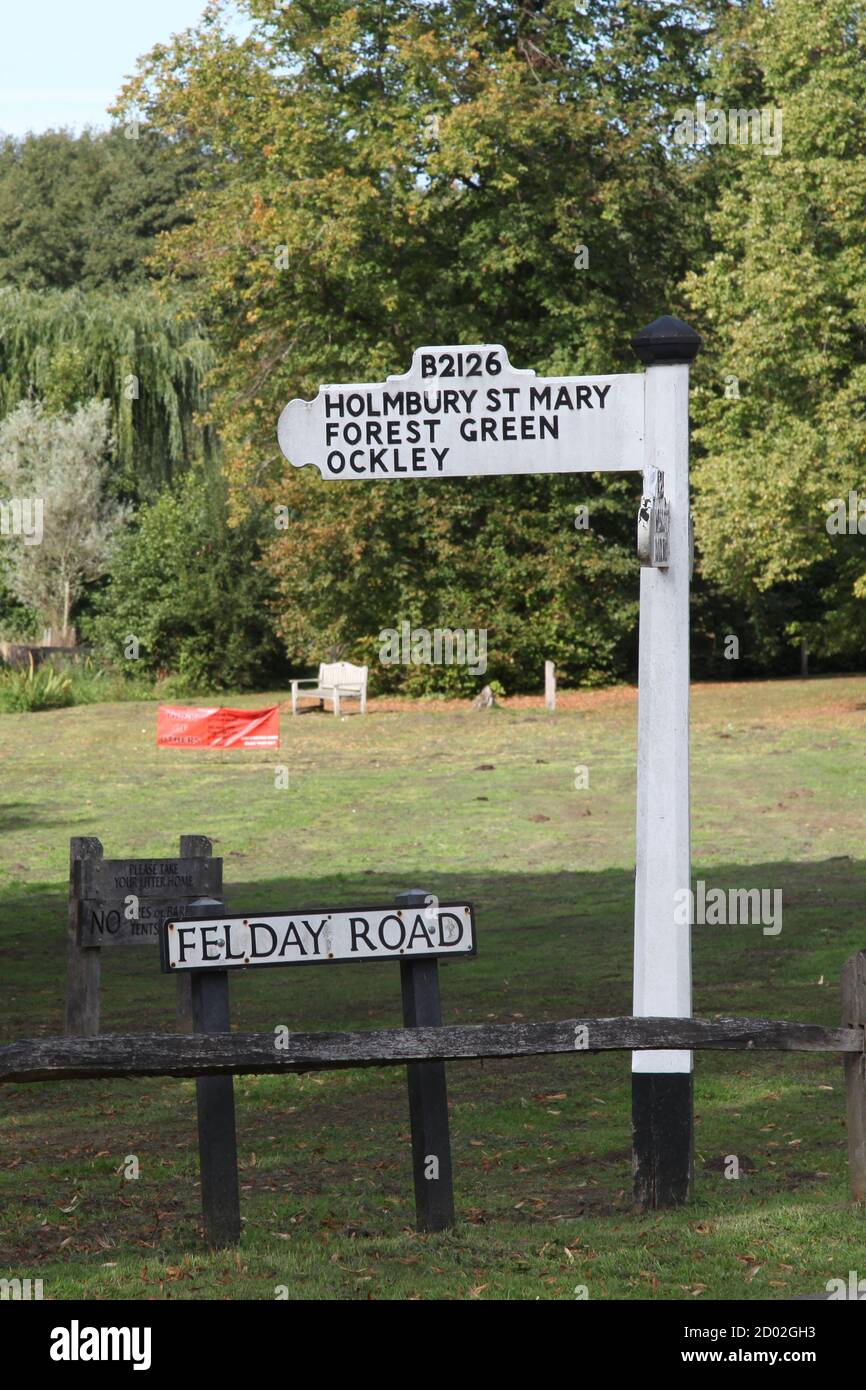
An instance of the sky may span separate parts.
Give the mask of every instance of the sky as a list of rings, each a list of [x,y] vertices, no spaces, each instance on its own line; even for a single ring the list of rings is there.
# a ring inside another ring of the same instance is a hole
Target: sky
[[[105,129],[111,122],[105,108],[118,93],[124,78],[135,70],[136,59],[154,45],[195,24],[204,8],[204,0],[28,0],[3,0],[0,6],[0,133],[17,135],[64,126],[80,131],[86,124]]]

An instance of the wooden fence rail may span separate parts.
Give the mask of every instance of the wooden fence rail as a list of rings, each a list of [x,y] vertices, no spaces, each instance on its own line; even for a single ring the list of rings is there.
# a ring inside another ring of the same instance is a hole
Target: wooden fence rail
[[[840,1027],[752,1018],[689,1019],[624,1017],[544,1022],[409,1028],[346,1033],[291,1034],[278,1040],[277,1035],[256,1033],[108,1035],[90,1038],[51,1037],[22,1040],[0,1048],[0,1082],[30,1082],[74,1079],[151,1076],[196,1077],[224,1074],[301,1072],[373,1066],[405,1065],[414,1061],[475,1059],[622,1050],[720,1050],[864,1053],[863,1027]]]
[[[448,1121],[432,1123],[437,1112],[430,1102],[425,1108],[418,1085],[428,1064],[442,1064],[440,1109],[445,1106],[444,1065],[447,1061],[612,1051],[687,1050],[834,1052],[843,1055],[845,1070],[849,1166],[852,1199],[866,1205],[866,952],[858,951],[847,960],[842,971],[842,1027],[766,1019],[725,1017],[709,1019],[616,1017],[499,1024],[430,1026],[430,1017],[438,1017],[438,990],[433,1007],[416,1008],[420,981],[404,980],[404,1018],[409,1027],[348,1033],[230,1033],[226,977],[204,972],[194,984],[193,997],[199,1030],[191,1034],[138,1034],[24,1039],[0,1048],[0,1082],[12,1083],[161,1076],[197,1078],[203,1228],[208,1245],[219,1247],[236,1243],[241,1232],[235,1128],[231,1076],[246,1073],[290,1073],[374,1066],[406,1066],[409,1073],[417,1225],[423,1231],[446,1229],[454,1221]],[[657,1205],[653,1171],[635,1178],[635,1195],[644,1209]],[[427,1194],[422,1183],[429,1177],[442,1184],[442,1192]],[[206,992],[219,994],[207,1005]],[[206,1078],[228,1077],[224,1084]]]

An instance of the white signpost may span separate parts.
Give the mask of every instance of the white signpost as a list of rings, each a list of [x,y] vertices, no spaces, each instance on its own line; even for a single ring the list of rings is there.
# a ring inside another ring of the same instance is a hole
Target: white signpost
[[[316,465],[325,479],[344,480],[482,476],[547,472],[623,471],[640,466],[644,429],[644,375],[636,374],[587,377],[538,378],[533,371],[513,369],[501,345],[470,348],[420,348],[414,353],[410,371],[377,384],[323,386],[313,401],[292,400],[283,410],[277,427],[281,450],[294,465]]]
[[[379,383],[323,386],[313,401],[292,400],[281,413],[278,429],[280,448],[293,466],[315,466],[326,480],[422,479],[528,473],[643,472],[643,490],[636,542],[641,565],[634,974],[634,1013],[638,1016],[691,1016],[690,928],[676,923],[677,890],[690,888],[688,735],[690,539],[688,461],[688,370],[702,343],[698,334],[681,320],[666,316],[647,326],[632,343],[647,372],[591,377],[543,378],[511,366],[503,346],[487,345],[418,348],[408,372]],[[670,1206],[687,1198],[692,1164],[692,1053],[659,1051],[633,1054],[633,1113],[636,1198],[646,1207]]]

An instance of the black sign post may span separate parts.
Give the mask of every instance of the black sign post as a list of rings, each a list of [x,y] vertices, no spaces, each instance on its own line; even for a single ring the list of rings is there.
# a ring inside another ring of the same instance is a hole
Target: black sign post
[[[439,1231],[454,1225],[453,1178],[448,1115],[445,1061],[408,1063],[407,1071],[417,1229],[423,1232]],[[442,1027],[442,1018],[437,957],[401,959],[400,967],[404,1027]],[[396,901],[401,908],[428,908],[436,899],[421,890],[409,890],[398,895]]]
[[[160,923],[167,915],[182,920],[190,904],[206,894],[222,906],[222,858],[214,858],[211,839],[202,835],[185,835],[180,838],[180,856],[150,859],[105,859],[101,841],[95,837],[73,837],[70,842],[70,874],[65,1034],[69,1036],[98,1036],[100,1029],[101,950],[109,947],[158,944]],[[189,1031],[192,1025],[189,980],[178,977],[177,1017],[181,1031]]]
[[[204,1236],[209,1248],[220,1248],[238,1243],[241,1231],[239,1186],[233,1081],[231,1074],[196,1078],[201,1190]],[[220,970],[191,972],[192,1031],[197,1034],[226,1034],[231,1032],[228,971]],[[211,918],[224,905],[213,899],[204,898],[189,906],[185,914],[188,920]]]

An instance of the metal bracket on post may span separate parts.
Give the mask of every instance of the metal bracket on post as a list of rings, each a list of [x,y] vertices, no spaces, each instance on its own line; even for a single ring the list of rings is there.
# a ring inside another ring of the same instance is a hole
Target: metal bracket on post
[[[417,1229],[423,1232],[439,1231],[454,1225],[453,1180],[447,1102],[445,1063],[441,1061],[407,1063],[412,1153]],[[437,959],[418,958],[400,961],[404,1027],[441,1027],[442,1022]],[[420,890],[408,890],[396,896],[399,909],[414,908],[427,909],[435,900],[433,895]]]
[[[664,471],[657,471],[655,479],[655,493],[645,494],[641,498],[637,526],[637,554],[641,565],[667,569],[670,561],[670,510],[669,503],[664,494]]]

